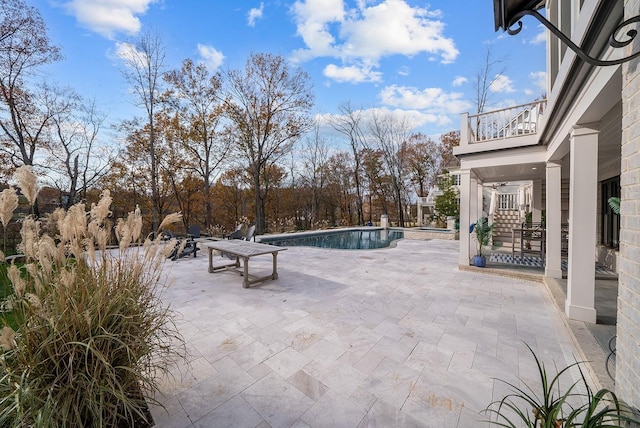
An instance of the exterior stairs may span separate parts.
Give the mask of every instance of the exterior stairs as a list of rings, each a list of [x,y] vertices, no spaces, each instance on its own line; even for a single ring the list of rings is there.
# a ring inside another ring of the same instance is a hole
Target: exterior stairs
[[[493,222],[495,225],[493,232],[493,245],[506,250],[511,251],[512,247],[512,229],[520,226],[519,210],[496,210],[494,213]]]

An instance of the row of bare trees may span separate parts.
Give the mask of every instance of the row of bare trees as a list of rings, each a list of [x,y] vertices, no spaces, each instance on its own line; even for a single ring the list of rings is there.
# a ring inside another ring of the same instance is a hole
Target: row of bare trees
[[[425,195],[449,157],[458,133],[443,134],[438,142],[417,132],[401,116],[385,110],[354,108],[349,102],[339,106],[339,112],[324,123],[314,121],[310,113],[314,103],[311,79],[302,69],[290,66],[283,57],[266,53],[251,54],[243,67],[215,73],[187,58],[178,70],[166,68],[164,47],[158,34],[146,34],[120,51],[123,76],[144,116],[119,123],[115,138],[105,138],[105,116],[94,103],[76,94],[72,89],[38,81],[38,70],[44,65],[61,59],[61,50],[46,37],[46,27],[37,10],[26,5],[23,0],[0,0],[1,15],[0,32],[0,154],[5,178],[19,165],[32,165],[48,177],[48,182],[59,190],[60,203],[67,206],[80,200],[92,201],[104,187],[113,190],[115,215],[120,216],[138,206],[147,214],[147,229],[156,231],[160,217],[171,211],[182,211],[184,226],[196,223],[209,229],[217,225],[232,226],[246,217],[256,224],[256,232],[370,222],[386,213],[403,226],[413,194]],[[330,139],[328,129],[341,137]]]
[[[221,73],[210,73],[204,64],[196,64],[190,59],[184,59],[181,69],[165,71],[164,66],[164,50],[159,36],[146,34],[134,45],[129,45],[125,54],[124,76],[133,89],[137,100],[145,113],[145,120],[135,119],[126,123],[121,127],[129,142],[125,166],[144,158],[151,191],[153,231],[157,229],[159,215],[164,209],[159,187],[163,185],[172,187],[178,207],[185,213],[185,202],[177,192],[177,184],[187,178],[201,180],[203,185],[206,227],[213,223],[211,188],[213,180],[219,177],[223,167],[242,167],[249,177],[254,200],[256,230],[259,234],[266,230],[266,201],[273,185],[270,173],[292,146],[310,127],[312,122],[309,112],[313,105],[313,95],[309,77],[303,70],[291,68],[283,57],[269,54],[251,54],[243,69],[234,69]],[[121,171],[123,177],[136,171]]]

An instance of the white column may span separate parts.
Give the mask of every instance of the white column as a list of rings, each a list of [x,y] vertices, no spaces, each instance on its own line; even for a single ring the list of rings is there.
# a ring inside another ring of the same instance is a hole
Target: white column
[[[561,164],[549,161],[546,165],[546,243],[545,270],[545,275],[552,278],[562,278],[561,259]]]
[[[470,218],[471,222],[476,222],[478,218],[478,196],[477,198],[478,180],[472,173],[470,176],[470,190],[469,194],[470,206]]]
[[[483,195],[483,187],[482,183],[479,179],[477,182],[477,216],[478,218],[487,216],[489,215],[484,212]]]
[[[423,219],[422,208],[421,199],[422,198],[418,197],[417,208],[417,222],[418,226],[423,226]]]
[[[532,205],[531,203],[532,221],[535,223],[540,223],[542,218],[542,179],[537,179],[533,180],[532,193]]]
[[[595,298],[595,255],[596,233],[598,149],[598,130],[584,127],[576,127],[572,132],[570,140],[570,183],[569,206],[569,241],[567,291],[567,297],[565,303],[565,312],[570,319],[594,323],[596,322]]]
[[[478,181],[476,176],[471,172],[470,179],[470,219],[472,223],[476,223],[479,218],[478,211],[479,211],[477,194],[478,185]],[[469,247],[470,255],[474,257],[476,250],[476,246],[475,242],[473,238],[470,239]]]
[[[494,189],[491,192],[491,196],[489,210],[488,216],[489,220],[489,223],[492,224],[493,222],[494,215],[496,210],[497,198],[497,191],[498,190]]]
[[[473,220],[470,217],[470,199],[471,191],[470,170],[460,170],[460,212],[459,247],[459,265],[469,265],[470,259],[470,239],[469,226]]]

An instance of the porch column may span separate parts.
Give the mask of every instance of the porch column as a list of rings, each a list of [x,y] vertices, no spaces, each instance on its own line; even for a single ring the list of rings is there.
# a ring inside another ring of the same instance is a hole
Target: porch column
[[[472,172],[470,176],[471,189],[470,196],[470,218],[471,222],[475,223],[482,215],[482,185],[480,180]],[[469,245],[470,257],[474,256],[476,253],[476,241],[471,237]]]
[[[477,179],[477,216],[478,218],[483,217],[488,217],[488,213],[485,214],[484,210],[483,197],[483,186],[481,181]]]
[[[594,323],[596,322],[595,298],[595,257],[596,235],[598,144],[598,130],[586,127],[576,127],[572,132],[570,140],[570,177],[569,212],[569,241],[568,264],[567,295],[565,303],[565,312],[570,319]]]
[[[546,244],[545,267],[545,275],[552,278],[562,278],[561,258],[561,163],[549,162],[546,165]]]
[[[469,265],[470,259],[470,238],[469,227],[472,221],[470,217],[470,203],[471,189],[470,170],[464,170],[460,170],[460,212],[459,247],[459,265]]]
[[[531,209],[532,215],[532,221],[535,223],[540,223],[542,219],[542,179],[537,179],[533,180],[532,193]]]
[[[423,217],[422,210],[421,197],[418,197],[417,206],[417,222],[418,226],[423,226]]]

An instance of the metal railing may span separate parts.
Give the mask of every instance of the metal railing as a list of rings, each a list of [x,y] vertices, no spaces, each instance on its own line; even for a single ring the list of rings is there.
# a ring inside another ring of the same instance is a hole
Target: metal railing
[[[469,143],[471,144],[520,136],[534,134],[538,131],[540,118],[546,107],[546,100],[533,101],[534,102],[495,111],[468,116]]]

